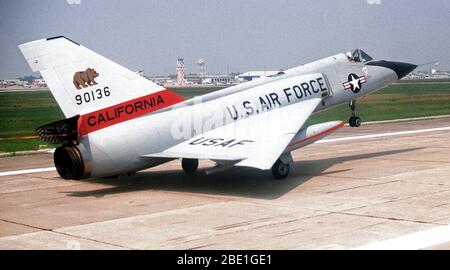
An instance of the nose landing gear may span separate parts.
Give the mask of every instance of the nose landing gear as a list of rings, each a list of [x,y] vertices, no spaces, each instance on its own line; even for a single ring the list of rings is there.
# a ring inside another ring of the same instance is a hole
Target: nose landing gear
[[[354,100],[349,102],[349,107],[351,111],[352,116],[349,118],[348,122],[351,127],[359,127],[361,124],[361,118],[355,115],[357,114],[355,113],[356,107],[356,100]]]

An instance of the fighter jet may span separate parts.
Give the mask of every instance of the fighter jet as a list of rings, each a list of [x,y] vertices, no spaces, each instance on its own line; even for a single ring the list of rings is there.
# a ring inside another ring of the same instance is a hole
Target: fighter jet
[[[198,168],[199,159],[213,160],[218,165],[205,171],[211,173],[233,167],[250,167],[262,170],[271,170],[275,179],[287,178],[292,160],[291,152],[319,140],[344,125],[345,121],[334,121],[308,126],[304,123],[313,114],[344,103],[350,104],[348,124],[352,127],[361,126],[361,119],[355,114],[356,100],[399,80],[417,67],[413,64],[380,60],[375,60],[362,50],[338,54],[280,72],[276,75],[243,83],[187,100],[173,92],[123,67],[63,36],[58,36],[18,45],[21,51],[33,71],[41,73],[66,118],[37,128],[36,132],[44,141],[59,144],[54,153],[54,163],[58,173],[63,179],[80,179],[126,175],[176,159],[181,159],[181,166],[186,173],[193,174]]]

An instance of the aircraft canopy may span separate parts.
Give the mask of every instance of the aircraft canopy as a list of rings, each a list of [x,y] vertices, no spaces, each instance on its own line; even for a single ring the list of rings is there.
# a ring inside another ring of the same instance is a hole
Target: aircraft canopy
[[[355,62],[367,62],[373,60],[373,58],[367,54],[367,53],[360,49],[355,49],[351,52],[352,58],[352,60]]]

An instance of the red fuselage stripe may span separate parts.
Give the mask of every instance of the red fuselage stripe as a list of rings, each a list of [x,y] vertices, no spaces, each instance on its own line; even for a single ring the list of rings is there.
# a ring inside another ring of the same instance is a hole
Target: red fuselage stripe
[[[302,143],[308,140],[316,138],[321,136],[325,134],[333,131],[344,126],[346,122],[342,121],[339,125],[335,126],[317,134],[313,136],[303,139],[299,141],[294,142],[288,145],[288,147],[294,146],[294,145]]]
[[[78,120],[78,131],[79,137],[101,129],[142,116],[149,113],[165,108],[185,100],[184,98],[166,89],[164,90],[130,100],[83,115],[82,114]]]

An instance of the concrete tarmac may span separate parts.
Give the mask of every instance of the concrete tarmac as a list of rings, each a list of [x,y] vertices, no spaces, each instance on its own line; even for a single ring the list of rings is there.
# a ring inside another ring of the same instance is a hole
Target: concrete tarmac
[[[53,167],[52,154],[41,154],[0,158],[0,249],[330,249],[383,248],[450,249],[450,131],[450,118],[367,125],[357,128],[344,127],[320,142],[295,151],[290,177],[284,180],[273,180],[270,171],[236,168],[207,176],[200,171],[194,175],[184,175],[177,160],[139,173],[132,177],[116,179],[94,179],[79,181],[62,180],[52,168],[39,172],[16,172],[20,170]],[[212,166],[213,162],[201,161],[201,168]]]

